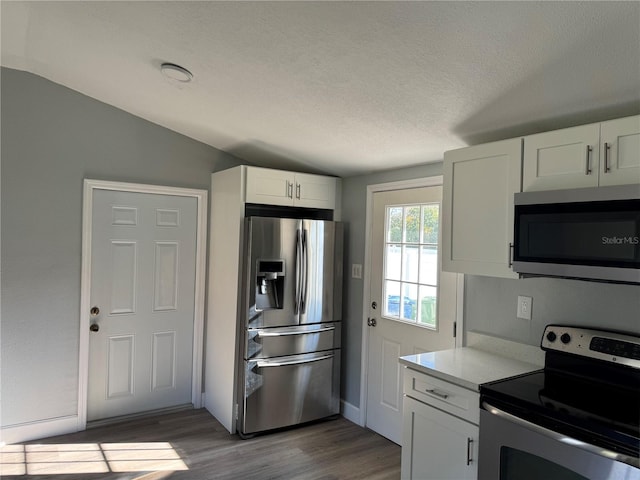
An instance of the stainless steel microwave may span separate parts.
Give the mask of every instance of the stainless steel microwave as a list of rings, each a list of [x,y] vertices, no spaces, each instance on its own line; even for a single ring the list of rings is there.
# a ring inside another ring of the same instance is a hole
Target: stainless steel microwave
[[[514,231],[513,270],[524,276],[545,276],[640,284],[640,184],[617,186],[516,193],[514,197]]]

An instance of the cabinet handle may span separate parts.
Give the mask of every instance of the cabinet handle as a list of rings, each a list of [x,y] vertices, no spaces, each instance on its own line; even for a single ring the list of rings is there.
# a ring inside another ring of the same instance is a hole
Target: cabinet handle
[[[587,145],[586,150],[586,166],[585,173],[586,175],[590,175],[592,171],[591,169],[590,162],[591,154],[593,149],[591,145]]]
[[[293,183],[288,181],[286,182],[287,190],[287,197],[289,198],[293,198]]]
[[[436,389],[426,389],[425,392],[441,398],[444,399],[446,399],[450,396],[447,394],[438,392]]]
[[[610,172],[609,159],[609,154],[611,146],[608,142],[604,142],[604,173],[606,173]]]
[[[467,440],[467,457],[466,466],[470,465],[473,461],[472,456],[472,451],[473,439],[468,437]]]
[[[298,182],[296,185],[296,198],[299,199],[301,198],[301,186]]]

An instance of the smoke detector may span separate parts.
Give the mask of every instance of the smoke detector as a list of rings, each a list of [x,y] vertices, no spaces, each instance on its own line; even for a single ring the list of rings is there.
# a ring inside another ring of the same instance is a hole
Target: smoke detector
[[[160,67],[162,74],[169,79],[178,81],[184,83],[190,82],[193,78],[193,74],[188,70],[176,64],[170,63],[162,63]]]

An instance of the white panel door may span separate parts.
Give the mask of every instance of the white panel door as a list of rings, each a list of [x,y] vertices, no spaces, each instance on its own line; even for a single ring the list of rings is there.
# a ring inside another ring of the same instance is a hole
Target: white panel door
[[[192,403],[191,391],[193,356],[195,275],[197,220],[197,199],[192,197],[126,192],[96,189],[93,196],[91,259],[91,320],[87,417],[89,421]]]
[[[399,444],[402,440],[402,370],[398,361],[400,356],[452,348],[456,345],[453,331],[456,312],[456,274],[442,272],[439,257],[439,216],[442,188],[435,186],[373,193],[371,246],[370,297],[371,303],[368,315],[370,319],[368,353],[366,423],[367,427]]]

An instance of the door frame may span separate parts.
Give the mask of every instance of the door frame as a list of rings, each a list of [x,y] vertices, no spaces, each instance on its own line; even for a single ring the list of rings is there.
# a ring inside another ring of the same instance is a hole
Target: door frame
[[[443,186],[443,175],[433,176],[407,180],[368,185],[366,195],[366,213],[365,238],[363,293],[362,316],[361,322],[363,334],[362,338],[361,353],[360,404],[360,416],[358,424],[365,427],[367,417],[368,369],[369,353],[369,330],[367,322],[369,307],[371,299],[370,291],[371,283],[370,273],[371,267],[371,242],[373,217],[373,193],[422,187]],[[455,338],[455,348],[463,347],[463,312],[464,290],[464,278],[463,274],[458,274],[456,285],[456,322],[457,334]]]
[[[203,341],[204,333],[205,289],[207,222],[207,190],[194,189],[166,186],[84,179],[83,196],[81,285],[78,382],[78,430],[85,430],[87,422],[89,364],[89,333],[88,324],[85,320],[89,318],[91,283],[91,255],[93,210],[93,193],[97,190],[107,190],[127,192],[192,197],[197,200],[197,216],[194,315],[192,378],[192,390],[191,397],[194,408],[200,408],[202,403]]]

